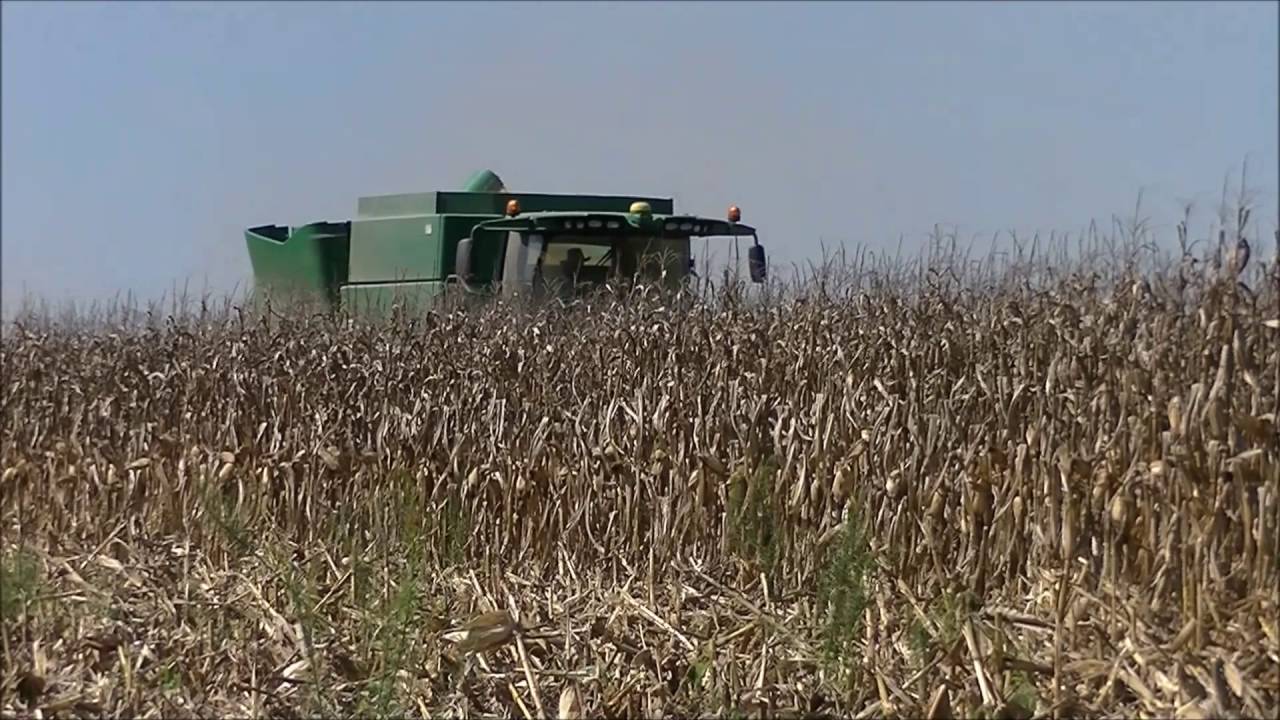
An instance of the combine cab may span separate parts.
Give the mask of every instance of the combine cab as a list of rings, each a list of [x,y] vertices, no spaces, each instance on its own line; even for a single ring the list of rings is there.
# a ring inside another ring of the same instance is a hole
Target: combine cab
[[[461,192],[436,192],[359,198],[357,218],[346,222],[322,222],[294,228],[273,225],[250,228],[245,233],[257,291],[295,297],[299,294],[361,313],[386,313],[392,306],[427,308],[449,295],[523,297],[571,297],[612,280],[638,278],[641,282],[679,285],[692,274],[691,237],[751,237],[748,255],[752,281],[765,281],[765,255],[754,228],[741,224],[738,208],[731,208],[726,220],[675,214],[671,199],[584,195],[510,193],[494,173],[482,170]]]

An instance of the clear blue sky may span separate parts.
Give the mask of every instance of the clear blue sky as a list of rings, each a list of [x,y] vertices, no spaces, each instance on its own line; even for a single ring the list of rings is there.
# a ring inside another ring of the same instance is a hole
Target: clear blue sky
[[[1198,198],[1207,224],[1226,178],[1247,158],[1268,236],[1276,223],[1278,107],[1277,2],[1003,3],[495,3],[175,3],[116,2],[3,3],[2,282],[6,304],[27,290],[52,300],[108,298],[119,289],[153,297],[185,279],[218,290],[250,279],[242,229],[250,225],[349,218],[359,195],[454,188],[477,168],[492,167],[516,190],[672,195],[681,209],[719,216],[733,202],[759,227],[777,265],[819,255],[819,241],[895,249],[899,235],[918,248],[935,222],[956,225],[964,236],[1009,229],[1073,231],[1131,209],[1141,187],[1152,215],[1166,229],[1179,219],[1179,199]]]

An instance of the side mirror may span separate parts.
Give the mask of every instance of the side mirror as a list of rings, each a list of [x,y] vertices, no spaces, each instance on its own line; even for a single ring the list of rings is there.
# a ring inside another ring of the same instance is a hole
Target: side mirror
[[[749,248],[748,258],[750,275],[752,282],[757,283],[763,283],[766,277],[766,264],[764,247],[756,243]]]
[[[464,283],[470,281],[472,276],[471,267],[471,256],[473,244],[472,238],[468,237],[459,241],[456,249],[455,264],[455,273]]]

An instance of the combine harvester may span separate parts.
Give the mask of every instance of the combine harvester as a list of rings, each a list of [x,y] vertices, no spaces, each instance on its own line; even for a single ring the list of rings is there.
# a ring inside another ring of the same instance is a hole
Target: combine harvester
[[[355,221],[319,222],[297,227],[270,225],[249,228],[245,234],[257,293],[317,298],[329,309],[343,308],[359,314],[385,314],[394,306],[424,310],[448,298],[539,297],[569,298],[613,279],[631,278],[673,286],[684,282],[694,273],[689,241],[694,237],[750,237],[749,269],[752,282],[763,283],[766,273],[764,250],[753,227],[742,224],[739,208],[731,206],[726,220],[675,214],[672,199],[588,195],[511,193],[491,170],[478,172],[462,190],[360,197]]]

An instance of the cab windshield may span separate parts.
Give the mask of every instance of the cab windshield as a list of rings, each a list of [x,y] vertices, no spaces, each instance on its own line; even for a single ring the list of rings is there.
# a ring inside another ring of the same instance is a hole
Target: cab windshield
[[[611,236],[562,234],[549,236],[531,234],[522,238],[518,233],[512,233],[508,247],[509,258],[515,261],[507,270],[514,270],[521,287],[532,287],[538,293],[551,293],[567,297],[607,282],[631,278],[638,275],[642,281],[653,282],[664,279],[668,282],[678,282],[688,264],[688,238],[663,238],[648,236],[625,235]]]

